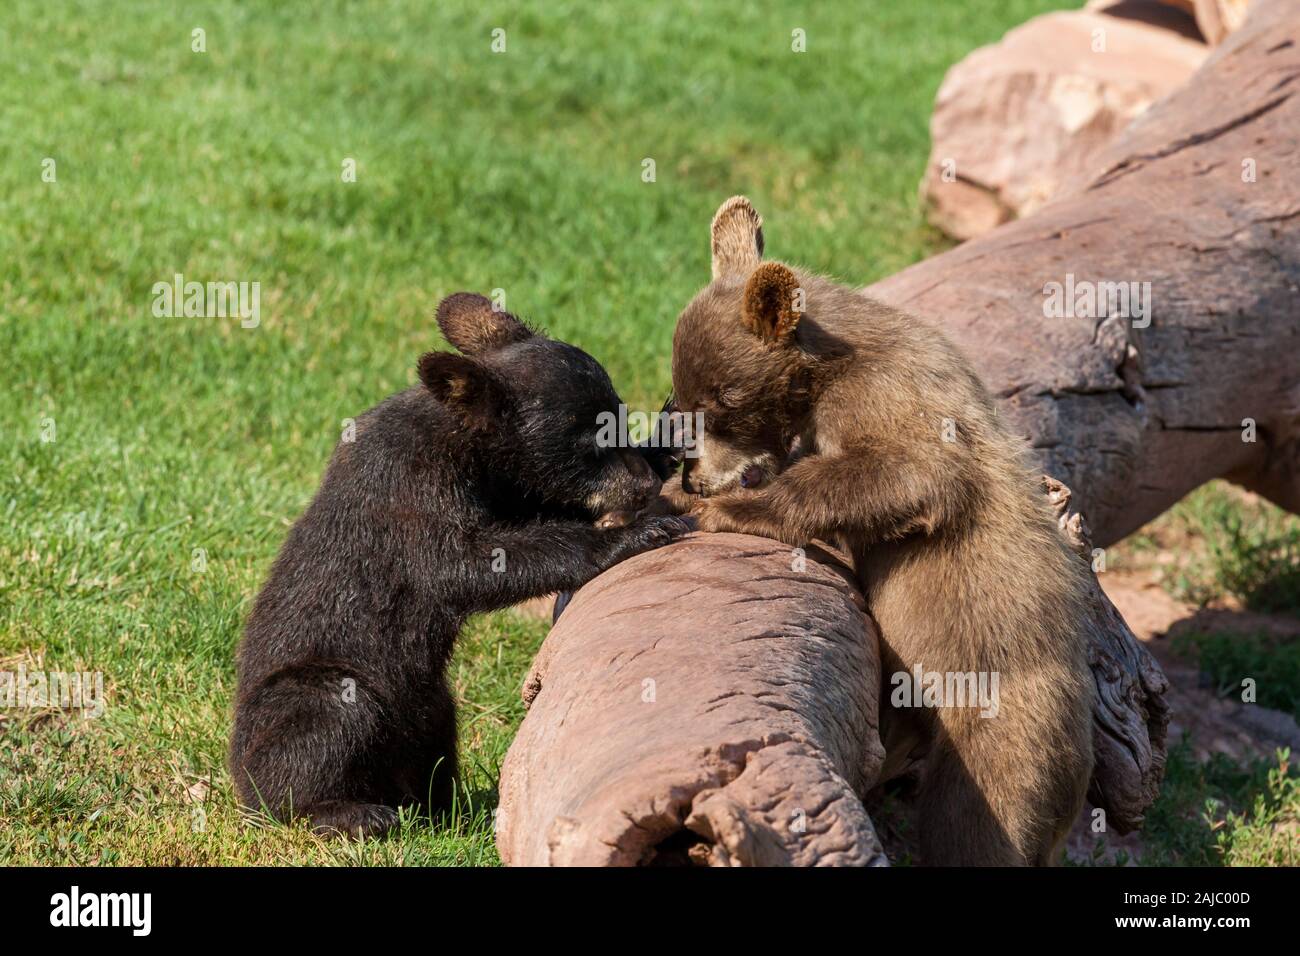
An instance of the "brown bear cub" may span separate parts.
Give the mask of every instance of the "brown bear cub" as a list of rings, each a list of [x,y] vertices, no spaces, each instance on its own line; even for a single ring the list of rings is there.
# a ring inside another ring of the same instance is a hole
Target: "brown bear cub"
[[[602,514],[640,509],[657,494],[661,482],[639,449],[603,447],[596,441],[602,413],[617,415],[620,400],[601,365],[579,349],[537,333],[481,296],[460,293],[441,302],[436,318],[447,340],[464,354],[429,352],[419,362],[420,383],[385,400],[358,419],[354,441],[338,444],[315,498],[290,532],[248,620],[238,659],[239,678],[229,764],[240,801],[282,819],[304,815],[318,831],[368,836],[391,829],[403,804],[434,813],[449,806],[456,770],[456,721],[445,673],[455,640],[467,616],[556,591],[572,590],[626,557],[666,543],[686,529],[682,518],[653,517],[610,529],[593,525]]]
[[[1001,422],[988,392],[964,357],[937,329],[824,278],[762,258],[761,220],[747,200],[738,196],[722,204],[712,224],[713,280],[682,312],[673,337],[673,381],[679,408],[705,415],[698,458],[685,461],[683,489],[702,495],[695,508],[701,530],[757,534],[800,545],[817,538],[837,542],[851,554],[882,639],[882,732],[887,752],[885,778],[920,757],[919,832],[924,862],[943,865],[1056,863],[1064,836],[1081,810],[1092,768],[1092,690],[1082,633],[1088,568],[1067,550],[1021,441]],[[895,705],[893,690],[923,674],[986,680],[996,699],[991,709],[942,697],[921,707]]]

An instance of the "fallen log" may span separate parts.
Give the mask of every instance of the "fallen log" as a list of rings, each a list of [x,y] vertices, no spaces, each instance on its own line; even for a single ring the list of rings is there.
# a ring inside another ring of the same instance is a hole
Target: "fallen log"
[[[511,865],[880,865],[886,859],[859,796],[876,778],[884,754],[877,733],[879,668],[876,634],[846,573],[830,554],[810,546],[805,555],[770,540],[734,535],[694,535],[616,566],[579,591],[547,638],[524,687],[529,711],[502,767],[496,837],[502,860]]]
[[[1064,194],[1028,218],[1008,224],[873,285],[864,292],[940,325],[969,356],[1010,421],[1031,440],[1046,472],[1070,486],[1100,548],[1121,539],[1207,481],[1226,476],[1293,512],[1300,509],[1300,320],[1300,130],[1300,6],[1281,0],[1259,0],[1242,29],[1228,36],[1187,84],[1140,116],[1096,161],[1091,173],[1064,187]]]
[[[1067,540],[1084,561],[1212,477],[1229,476],[1295,512],[1300,504],[1300,383],[1296,360],[1300,282],[1300,184],[1287,174],[1300,156],[1300,16],[1282,0],[1262,0],[1184,88],[1150,109],[1103,156],[1097,170],[1037,213],[879,283],[866,292],[943,325],[975,363],[1009,419],[1028,436],[1047,473],[1075,490],[1048,483]],[[533,704],[502,770],[498,843],[504,860],[516,864],[757,863],[878,862],[879,844],[855,794],[872,784],[881,762],[875,721],[879,685],[873,632],[855,630],[851,588],[821,574],[829,565],[810,561],[804,575],[787,572],[789,550],[770,541],[719,535],[692,538],[618,566],[580,590],[544,645],[525,693]],[[1139,823],[1158,786],[1164,757],[1164,677],[1098,587],[1087,625],[1096,696],[1094,745],[1098,759],[1090,797],[1119,833]],[[1045,314],[1048,283],[1149,281],[1151,311],[1126,315],[1106,304],[1097,314]],[[649,708],[637,696],[648,678],[658,689]],[[802,808],[807,831],[787,826]]]
[[[874,625],[841,557],[816,545],[799,552],[765,539],[734,535],[694,536],[611,569],[570,598],[525,681],[523,697],[530,709],[501,769],[497,840],[503,861],[512,865],[885,865],[887,861],[860,798],[878,782],[884,754],[878,733],[880,667]],[[1163,780],[1167,718],[1165,677],[1094,580],[1085,630],[1094,682],[1094,772],[1088,800],[1106,812],[1106,828],[1122,834],[1139,827]],[[1086,562],[1094,557],[1088,530],[1061,482],[1043,479],[1067,545]],[[661,677],[673,696],[660,702]],[[895,777],[913,769],[901,762]]]

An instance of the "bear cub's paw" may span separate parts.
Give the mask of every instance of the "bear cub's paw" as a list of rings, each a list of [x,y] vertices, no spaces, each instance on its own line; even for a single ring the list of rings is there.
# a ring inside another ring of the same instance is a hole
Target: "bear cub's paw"
[[[349,836],[359,840],[383,836],[397,827],[399,816],[395,809],[386,805],[341,801],[327,801],[306,809],[303,814],[311,820],[313,833],[329,838]]]
[[[692,530],[692,523],[683,517],[668,515],[641,517],[632,524],[608,530],[612,540],[608,554],[606,567],[611,566],[637,554],[664,546]]]

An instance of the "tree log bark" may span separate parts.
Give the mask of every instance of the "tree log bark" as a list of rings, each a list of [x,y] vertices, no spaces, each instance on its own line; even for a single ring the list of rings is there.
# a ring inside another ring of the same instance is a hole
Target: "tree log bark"
[[[1166,734],[1168,722],[1167,681],[1158,664],[1129,628],[1094,576],[1091,585],[1091,603],[1086,626],[1088,661],[1094,679],[1093,742],[1095,763],[1088,798],[1093,807],[1105,810],[1107,828],[1125,834],[1141,826],[1145,812],[1158,795],[1166,760]],[[1071,510],[1071,491],[1057,480],[1045,476],[1045,488],[1057,514],[1059,527],[1069,546],[1084,560],[1091,562],[1093,549],[1088,529],[1081,515]]]
[[[1094,174],[1066,186],[1064,195],[1035,213],[870,286],[865,293],[940,325],[969,356],[1008,418],[1039,451],[1044,472],[1068,484],[1100,547],[1119,540],[1208,480],[1228,476],[1292,512],[1300,509],[1300,189],[1300,8],[1283,0],[1260,0],[1241,29],[1227,38],[1187,85],[1144,113],[1100,157]],[[1045,317],[1047,283],[1150,282],[1150,326],[1101,309],[1093,316]]]
[[[1038,213],[884,280],[865,292],[942,325],[974,362],[1008,417],[1038,450],[1066,540],[1082,559],[1133,530],[1206,480],[1226,475],[1295,512],[1300,506],[1295,467],[1300,461],[1300,179],[1300,12],[1283,0],[1259,0],[1243,28],[1228,38],[1184,89],[1152,107],[1104,154],[1097,170]],[[877,731],[879,669],[874,632],[854,605],[856,593],[830,565],[810,560],[806,572],[791,571],[789,549],[761,539],[699,535],[617,566],[582,589],[546,640],[525,691],[532,705],[502,770],[498,844],[506,863],[608,865],[687,861],[726,864],[881,863],[880,845],[856,795],[875,782],[882,758]],[[1087,626],[1097,697],[1094,716],[1097,762],[1090,797],[1120,833],[1138,824],[1158,787],[1164,760],[1164,677],[1098,587]],[[1094,316],[1046,318],[1044,286],[1072,282],[1151,282],[1150,325],[1103,309]]]
[[[830,555],[810,546],[803,564],[787,545],[740,535],[694,535],[620,564],[579,590],[549,635],[524,686],[530,709],[502,767],[496,840],[503,860],[510,865],[882,865],[886,859],[859,796],[875,780],[884,754],[877,732],[879,668],[876,634],[847,575]]]

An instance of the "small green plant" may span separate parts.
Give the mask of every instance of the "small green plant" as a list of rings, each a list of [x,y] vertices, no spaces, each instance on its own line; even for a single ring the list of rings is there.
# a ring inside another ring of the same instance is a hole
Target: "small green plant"
[[[1172,523],[1181,524],[1203,541],[1205,550],[1180,566],[1171,581],[1175,595],[1202,605],[1224,594],[1234,595],[1252,610],[1300,615],[1300,520],[1264,502],[1247,502],[1218,482],[1194,492],[1171,512]]]
[[[1197,661],[1202,672],[1210,678],[1217,693],[1221,696],[1240,699],[1244,689],[1243,681],[1250,680],[1255,694],[1254,703],[1288,712],[1300,720],[1300,638],[1293,636],[1275,636],[1260,632],[1247,634],[1194,632],[1175,636],[1172,646],[1175,652]]]
[[[1289,750],[1278,751],[1275,764],[1260,759],[1242,767],[1224,754],[1216,754],[1202,764],[1198,762],[1187,737],[1169,749],[1164,783],[1157,801],[1148,812],[1143,831],[1144,849],[1140,862],[1144,865],[1221,866],[1295,865],[1300,858],[1300,781],[1289,761]]]
[[[1277,752],[1278,766],[1268,769],[1265,787],[1254,795],[1254,800],[1246,811],[1239,813],[1228,810],[1221,820],[1215,818],[1207,806],[1207,821],[1216,832],[1216,847],[1227,865],[1242,866],[1300,866],[1300,778],[1292,770],[1289,763],[1290,750],[1284,749]]]

